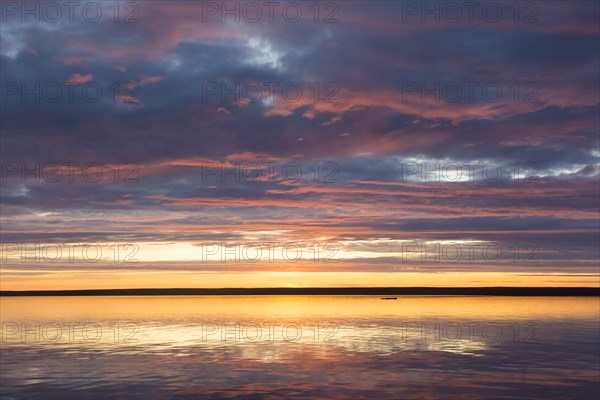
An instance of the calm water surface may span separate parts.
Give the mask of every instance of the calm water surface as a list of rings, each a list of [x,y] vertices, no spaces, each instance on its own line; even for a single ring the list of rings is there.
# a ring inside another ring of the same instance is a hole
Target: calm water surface
[[[0,301],[2,329],[0,395],[2,399],[303,399],[484,399],[598,399],[600,395],[600,300],[596,298],[552,298],[421,296],[385,300],[369,296],[190,296],[114,297],[3,297]]]

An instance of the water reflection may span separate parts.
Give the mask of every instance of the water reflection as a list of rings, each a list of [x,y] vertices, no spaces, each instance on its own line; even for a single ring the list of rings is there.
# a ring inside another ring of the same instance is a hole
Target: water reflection
[[[134,398],[159,399],[218,398],[526,398],[595,399],[599,397],[599,303],[597,298],[404,297],[394,301],[382,301],[377,297],[284,296],[178,297],[113,297],[1,298],[2,331],[1,398]]]

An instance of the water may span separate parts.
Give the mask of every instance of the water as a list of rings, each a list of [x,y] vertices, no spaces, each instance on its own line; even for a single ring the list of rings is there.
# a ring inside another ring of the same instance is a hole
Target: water
[[[597,399],[600,395],[600,303],[598,298],[552,298],[421,296],[385,300],[369,296],[237,296],[223,297],[169,296],[143,297],[118,296],[112,297],[3,297],[1,301],[2,339],[0,377],[2,399],[293,399],[297,398],[340,399],[471,399],[488,398],[511,399]]]

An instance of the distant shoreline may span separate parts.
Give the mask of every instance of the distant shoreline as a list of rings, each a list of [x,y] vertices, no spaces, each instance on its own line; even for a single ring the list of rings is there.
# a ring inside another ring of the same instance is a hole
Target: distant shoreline
[[[381,295],[389,296],[448,295],[483,296],[600,296],[600,288],[578,287],[481,287],[467,288],[418,287],[343,287],[339,288],[205,288],[201,289],[189,288],[178,288],[120,289],[66,290],[0,291],[0,296],[141,296],[209,296],[254,295]]]

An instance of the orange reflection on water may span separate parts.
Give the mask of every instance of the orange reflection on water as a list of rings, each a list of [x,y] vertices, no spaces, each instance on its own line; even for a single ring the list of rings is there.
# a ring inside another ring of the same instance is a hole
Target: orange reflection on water
[[[374,296],[106,296],[66,297],[2,297],[0,304],[2,320],[22,319],[65,320],[99,319],[99,320],[160,318],[175,319],[198,318],[266,318],[307,319],[333,317],[337,319],[352,318],[429,318],[433,317],[517,319],[580,318],[597,317],[600,312],[600,303],[597,298],[575,297],[507,297],[485,296],[403,296],[395,300],[386,301]]]
[[[107,297],[2,297],[0,303],[2,330],[2,379],[4,384],[30,394],[45,395],[51,388],[107,390],[113,382],[126,382],[152,398],[157,386],[168,394],[154,398],[171,398],[175,394],[193,394],[214,397],[264,395],[270,398],[289,398],[289,390],[299,390],[308,397],[331,398],[359,398],[367,392],[374,398],[412,398],[414,390],[431,391],[431,398],[447,398],[439,393],[471,393],[473,398],[482,398],[483,393],[509,399],[553,390],[560,394],[577,392],[596,395],[598,383],[598,329],[600,306],[597,298],[555,297],[409,296],[390,301],[371,296],[111,296]],[[60,325],[70,327],[59,336]]]

